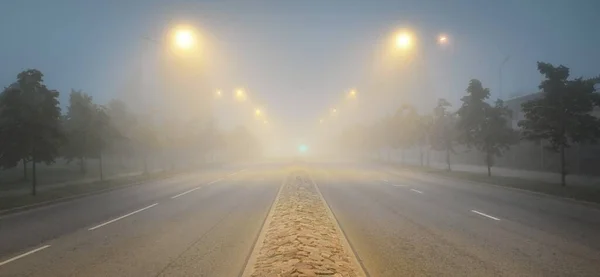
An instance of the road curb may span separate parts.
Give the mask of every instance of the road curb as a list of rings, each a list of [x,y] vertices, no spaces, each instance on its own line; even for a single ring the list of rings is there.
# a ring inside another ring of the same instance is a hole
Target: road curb
[[[281,193],[284,186],[288,177],[288,174],[285,174],[282,181],[277,193],[272,203],[268,213],[264,220],[258,235],[253,245],[252,250],[243,268],[243,270],[240,276],[243,277],[250,277],[253,272],[255,264],[261,248],[262,248],[267,231],[268,227],[272,220],[275,209],[280,198]]]
[[[337,218],[331,209],[328,202],[324,198],[318,186],[314,180],[311,173],[307,171],[309,178],[321,200],[326,209],[331,221],[333,222],[337,232],[341,235],[340,239],[346,251],[349,255],[352,261],[360,271],[357,276],[370,277],[364,265],[352,245],[349,241],[346,234],[342,228]]]
[[[438,174],[429,172],[416,172],[423,175],[430,176],[437,178],[455,181],[461,181],[481,186],[490,186],[531,194],[542,197],[544,197],[571,202],[575,204],[579,204],[590,207],[596,209],[600,209],[600,203],[583,200],[575,199],[577,198],[565,197],[559,196],[530,190],[506,186],[483,182],[479,182],[471,180],[460,178],[455,178],[447,176],[442,176]],[[402,176],[392,170],[393,171],[387,171],[394,175],[405,178],[409,178],[411,177]],[[458,172],[464,172],[463,170]]]

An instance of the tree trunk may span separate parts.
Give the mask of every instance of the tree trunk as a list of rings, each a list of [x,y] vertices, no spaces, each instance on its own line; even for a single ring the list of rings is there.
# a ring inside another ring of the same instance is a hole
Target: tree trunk
[[[85,159],[84,157],[80,157],[80,172],[83,176],[84,175],[86,174],[86,170]]]
[[[430,165],[430,149],[431,148],[427,147],[426,152],[426,164],[428,168]]]
[[[36,164],[36,160],[35,149],[32,149],[32,187],[31,194],[35,196],[37,192],[36,188],[37,184],[37,179]]]
[[[544,155],[544,150],[545,150],[543,145],[543,141],[541,141],[540,144],[540,167],[543,172],[545,170]]]
[[[147,158],[147,156],[148,155],[144,154],[143,159],[143,174],[148,174]]]
[[[489,152],[487,153],[486,154],[486,161],[488,177],[491,177],[492,158],[492,156]]]
[[[27,177],[27,161],[24,159],[22,160],[23,164],[23,179],[25,182],[28,178]]]
[[[447,167],[447,171],[451,171],[450,155],[450,151],[448,148],[446,151],[446,159]]]
[[[405,150],[403,147],[401,150],[401,162],[404,166],[405,162]]]
[[[424,164],[423,153],[422,147],[419,147],[420,162],[420,166],[423,167]]]
[[[561,166],[561,184],[562,186],[566,186],[566,174],[567,176],[566,167],[565,150],[565,146],[561,146],[560,152]]]
[[[99,156],[99,167],[100,177],[100,181],[104,181],[103,170],[103,163],[102,154],[100,151]]]

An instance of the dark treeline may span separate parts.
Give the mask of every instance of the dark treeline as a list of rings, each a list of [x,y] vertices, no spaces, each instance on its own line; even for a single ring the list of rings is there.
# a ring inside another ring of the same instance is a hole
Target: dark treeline
[[[491,176],[495,161],[513,146],[524,140],[542,144],[546,150],[559,154],[561,181],[562,185],[566,185],[568,162],[565,151],[574,145],[583,144],[596,144],[600,136],[600,119],[592,114],[600,105],[600,96],[595,86],[600,82],[600,78],[571,78],[568,67],[539,62],[536,66],[545,79],[539,84],[540,96],[523,103],[521,109],[525,119],[518,121],[518,128],[514,129],[512,125],[512,112],[500,98],[491,102],[489,89],[476,79],[471,80],[467,86],[466,93],[461,99],[461,106],[454,110],[448,100],[438,98],[436,107],[429,113],[419,114],[412,105],[403,105],[394,114],[368,126],[352,126],[342,132],[339,145],[346,149],[354,149],[356,154],[369,154],[376,153],[380,159],[389,159],[389,151],[381,151],[385,149],[399,149],[404,162],[404,151],[418,149],[421,166],[429,163],[429,151],[433,150],[445,152],[447,170],[451,170],[451,158],[457,147],[482,153],[482,162],[488,167],[488,175]]]
[[[32,194],[36,195],[36,186],[37,182],[36,165],[40,163],[52,164],[60,157],[66,161],[78,163],[82,176],[88,170],[86,161],[93,159],[98,160],[100,179],[104,179],[102,158],[108,151],[129,157],[138,157],[143,166],[144,174],[148,172],[147,160],[152,156],[160,157],[173,168],[182,162],[201,159],[214,160],[217,155],[224,159],[236,159],[247,158],[257,153],[259,146],[257,140],[243,126],[227,133],[218,129],[215,120],[205,119],[190,119],[184,122],[153,114],[135,113],[121,100],[111,100],[107,105],[101,105],[94,102],[91,96],[82,91],[72,90],[69,96],[69,102],[65,112],[61,111],[59,100],[59,92],[46,87],[42,72],[32,69],[19,73],[15,82],[4,89],[0,95],[0,168],[8,169],[23,165],[23,179],[31,175],[32,187]],[[32,172],[26,171],[29,163]]]

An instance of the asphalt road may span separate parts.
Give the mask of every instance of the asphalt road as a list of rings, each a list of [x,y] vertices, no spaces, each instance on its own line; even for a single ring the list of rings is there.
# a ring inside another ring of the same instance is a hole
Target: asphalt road
[[[574,202],[505,188],[468,183],[405,172],[390,172],[376,167],[346,165],[342,166],[321,166],[314,173],[315,180],[362,263],[371,276],[588,276],[600,276],[600,209]]]
[[[598,276],[600,271],[600,207],[499,187],[469,183],[408,172],[390,171],[384,168],[353,164],[326,164],[302,163],[311,173],[361,262],[370,276]],[[0,217],[0,276],[239,276],[251,251],[261,227],[286,172],[286,164],[247,165],[243,168],[216,169],[121,189],[47,207]]]
[[[22,213],[0,217],[0,276],[215,276],[238,276],[241,272],[283,178],[282,172],[267,166],[255,166],[242,171],[238,168],[207,171],[113,191]]]

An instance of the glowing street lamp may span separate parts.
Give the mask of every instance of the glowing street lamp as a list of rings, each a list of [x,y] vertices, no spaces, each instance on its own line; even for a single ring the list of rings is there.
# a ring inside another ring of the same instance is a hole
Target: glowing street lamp
[[[353,89],[349,92],[348,97],[352,99],[356,98],[357,93],[356,90]]]
[[[256,109],[255,111],[255,115],[260,116],[261,114],[261,110],[260,109]]]
[[[246,98],[246,94],[243,89],[237,89],[235,92],[235,98],[239,101],[244,101]]]
[[[221,90],[217,90],[215,93],[216,97],[220,98],[222,95],[222,91]]]
[[[406,32],[402,32],[396,35],[395,43],[397,48],[403,50],[409,49],[412,47],[413,43],[413,37],[410,33]]]
[[[174,38],[174,42],[177,47],[181,49],[188,49],[192,48],[195,44],[196,42],[196,38],[194,32],[190,29],[187,28],[183,29],[179,29],[175,31]]]
[[[442,35],[439,35],[438,40],[438,44],[443,45],[447,45],[449,42],[448,36],[444,34],[440,34]]]

